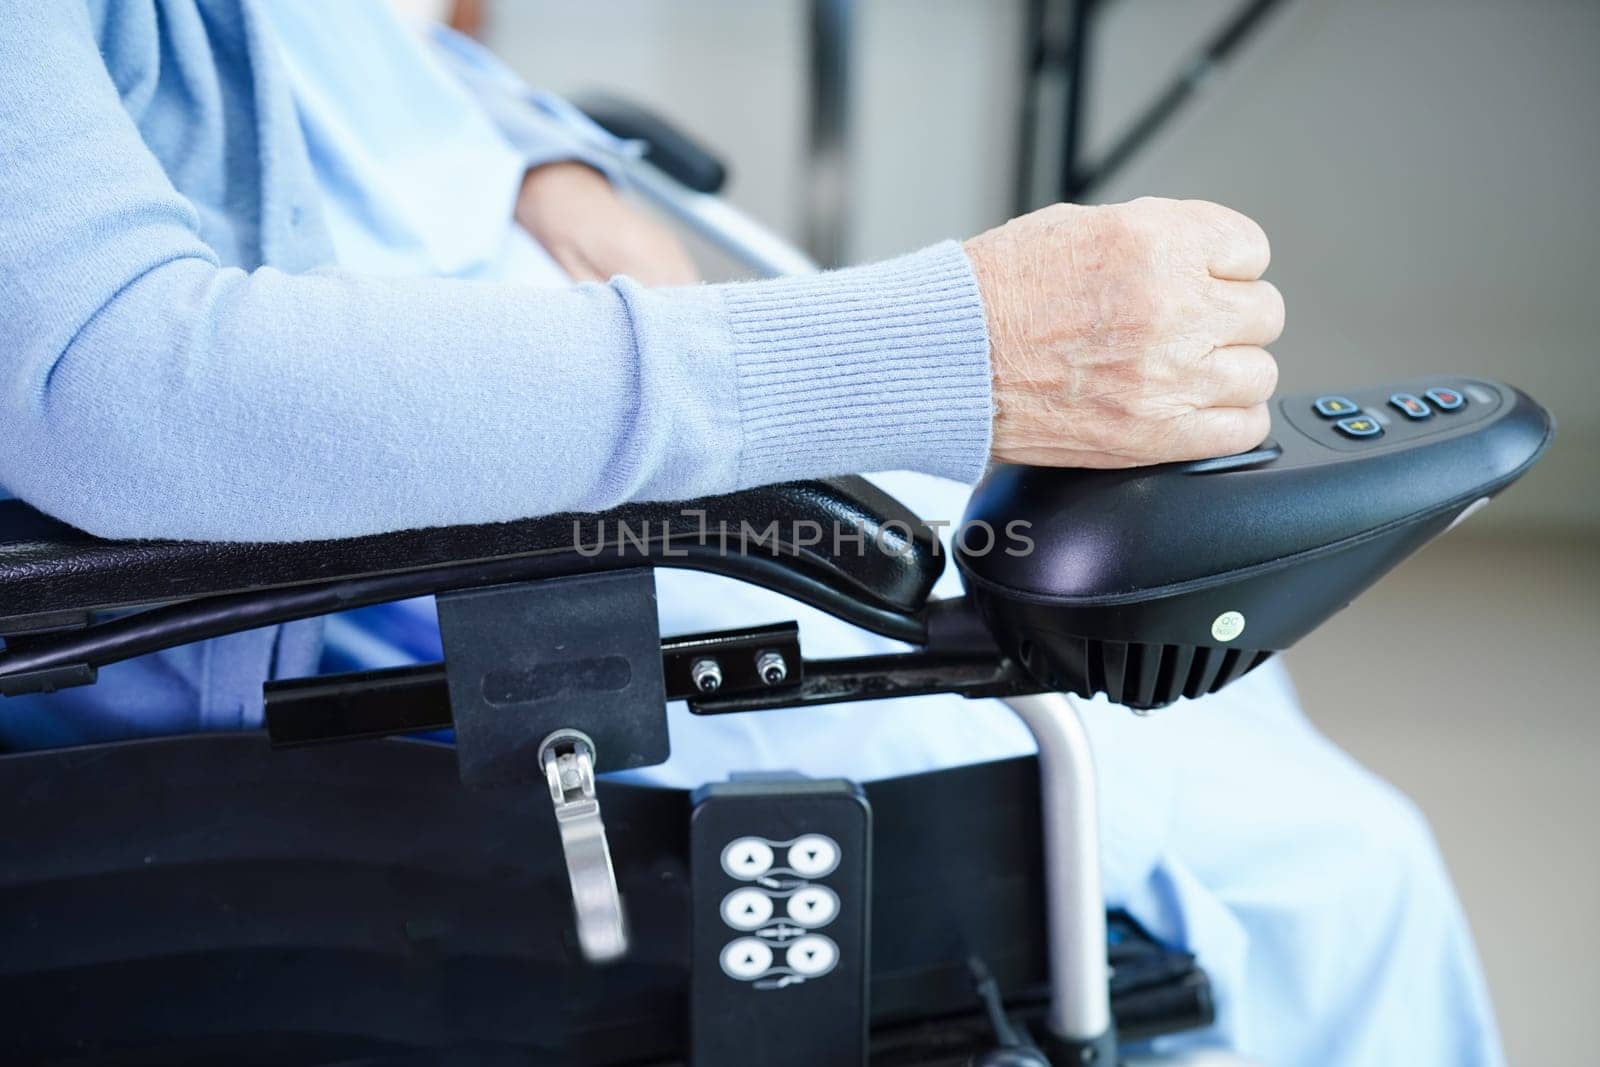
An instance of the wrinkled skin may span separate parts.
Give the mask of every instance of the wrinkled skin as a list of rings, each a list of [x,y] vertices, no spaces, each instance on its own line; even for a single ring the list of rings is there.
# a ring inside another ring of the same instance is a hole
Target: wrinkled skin
[[[1054,466],[1113,468],[1230,454],[1262,442],[1270,426],[1265,403],[1277,385],[1277,364],[1263,346],[1275,341],[1283,328],[1284,306],[1276,287],[1260,279],[1271,254],[1262,228],[1243,215],[1210,202],[1149,199],[1098,207],[1055,204],[964,242],[983,296],[990,329],[995,415],[992,452],[1001,461]]]

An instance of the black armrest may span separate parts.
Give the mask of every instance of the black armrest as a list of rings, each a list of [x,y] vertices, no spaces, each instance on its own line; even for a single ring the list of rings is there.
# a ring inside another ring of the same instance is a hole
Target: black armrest
[[[0,502],[0,634],[9,638],[0,658],[0,691],[26,691],[6,679],[71,667],[49,684],[75,684],[92,678],[92,668],[144,653],[251,627],[448,590],[619,568],[660,565],[708,570],[773,588],[865,628],[904,640],[918,641],[926,634],[923,606],[944,562],[932,531],[902,505],[860,477],[769,486],[686,503],[635,504],[597,515],[562,515],[497,524],[417,530],[337,540],[295,543],[222,543],[100,540],[42,515],[18,500]],[[152,609],[89,627],[95,614],[147,607]],[[851,539],[858,527],[866,533],[859,546]]]
[[[697,192],[712,194],[719,192],[727,180],[727,167],[712,152],[656,113],[639,105],[613,97],[599,95],[581,99],[577,104],[589,118],[615,136],[644,141],[647,146],[645,159],[683,185]]]

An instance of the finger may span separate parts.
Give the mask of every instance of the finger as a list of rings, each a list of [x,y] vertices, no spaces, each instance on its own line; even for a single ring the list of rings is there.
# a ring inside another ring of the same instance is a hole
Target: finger
[[[1199,407],[1248,408],[1269,400],[1276,388],[1279,374],[1277,362],[1270,353],[1258,346],[1240,345],[1217,348],[1202,362],[1202,368],[1195,378],[1193,393]]]
[[[1252,219],[1236,211],[1208,201],[1191,200],[1183,203],[1192,216],[1210,231],[1211,247],[1208,257],[1208,269],[1213,277],[1230,280],[1251,281],[1260,277],[1268,267],[1271,256],[1270,244],[1264,230]]]
[[[1267,404],[1258,404],[1248,407],[1212,407],[1196,411],[1184,417],[1175,440],[1174,459],[1202,459],[1234,454],[1250,450],[1264,441],[1270,431],[1271,421]]]
[[[1211,287],[1212,297],[1222,313],[1222,325],[1218,339],[1220,345],[1267,345],[1277,340],[1282,332],[1285,320],[1285,307],[1283,297],[1277,288],[1268,281],[1237,281],[1215,280]]]

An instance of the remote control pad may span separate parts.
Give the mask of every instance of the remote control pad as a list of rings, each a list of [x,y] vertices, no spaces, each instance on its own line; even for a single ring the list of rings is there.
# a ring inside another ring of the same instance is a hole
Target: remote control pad
[[[743,1063],[769,1065],[849,1065],[866,1063],[870,833],[870,809],[859,787],[848,781],[762,776],[709,785],[697,794],[690,831],[692,895],[691,1063],[697,1067]]]

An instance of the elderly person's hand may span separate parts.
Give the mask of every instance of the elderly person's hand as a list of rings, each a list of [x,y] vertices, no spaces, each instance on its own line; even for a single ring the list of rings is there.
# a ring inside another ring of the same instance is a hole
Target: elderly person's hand
[[[616,275],[625,275],[647,286],[695,284],[700,278],[681,241],[665,227],[618,195],[604,176],[586,165],[568,161],[537,166],[526,173],[515,211],[515,218],[575,281],[604,281]]]
[[[1214,456],[1248,449],[1262,441],[1270,428],[1266,402],[1276,386],[1277,366],[1265,347],[1281,334],[1285,308],[1276,287],[1260,279],[1270,255],[1267,237],[1256,223],[1236,212],[1208,202],[1143,199],[1125,204],[1096,207],[1056,205],[1019,218],[964,243],[983,295],[990,333],[995,412],[992,452],[1001,461],[1053,466],[1120,467]]]

